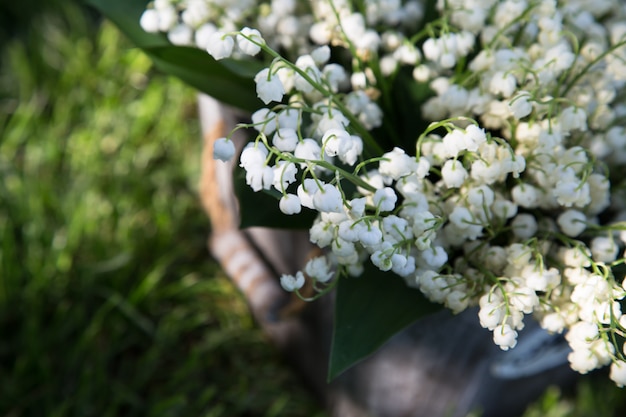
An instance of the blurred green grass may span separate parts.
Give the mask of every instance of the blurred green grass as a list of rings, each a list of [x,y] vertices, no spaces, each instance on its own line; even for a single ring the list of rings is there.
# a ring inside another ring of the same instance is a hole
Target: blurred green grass
[[[319,406],[286,366],[250,318],[244,301],[206,252],[208,225],[195,192],[199,168],[200,134],[196,120],[195,93],[176,80],[154,73],[148,59],[123,39],[117,30],[71,2],[51,1],[44,10],[10,22],[11,33],[2,32],[0,56],[0,340],[0,416],[324,416]],[[625,416],[626,395],[601,376],[583,379],[573,394],[551,389],[527,411],[526,417]]]
[[[319,412],[319,406],[279,357],[250,318],[244,301],[209,256],[206,247],[208,224],[195,192],[199,168],[200,134],[196,118],[195,93],[176,80],[154,73],[147,57],[131,47],[109,23],[101,24],[73,2],[59,2],[55,11],[29,17],[29,27],[3,43],[0,76],[0,371],[0,416],[311,416]]]

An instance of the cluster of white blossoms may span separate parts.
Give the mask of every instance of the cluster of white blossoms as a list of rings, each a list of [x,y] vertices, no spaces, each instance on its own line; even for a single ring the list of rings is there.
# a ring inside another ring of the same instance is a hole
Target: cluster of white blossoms
[[[304,208],[320,212],[310,229],[310,239],[326,253],[309,261],[302,272],[280,278],[285,290],[298,292],[308,282],[322,294],[344,277],[361,275],[366,259],[382,271],[392,271],[432,300],[457,313],[478,305],[480,324],[493,332],[494,342],[505,350],[514,347],[526,316],[532,314],[549,332],[566,332],[572,368],[582,373],[611,364],[610,377],[620,386],[626,386],[626,317],[619,302],[625,297],[626,195],[620,174],[626,167],[626,3],[619,1],[437,0],[438,19],[422,24],[425,7],[420,1],[383,0],[251,1],[156,1],[142,17],[142,26],[149,31],[166,31],[175,44],[179,25],[217,60],[240,54],[267,56],[267,66],[255,78],[257,93],[266,106],[253,114],[251,123],[236,128],[255,128],[256,139],[239,156],[249,186],[256,191],[267,190],[281,196],[278,205],[283,214],[296,215]],[[411,133],[412,142],[394,142],[393,119],[390,91],[398,74],[407,74],[405,90],[426,85],[432,93],[413,114],[429,123]],[[215,158],[229,160],[235,152],[230,140],[225,137],[215,144]],[[282,22],[292,22],[290,43],[286,41]],[[198,35],[207,24],[216,28],[209,38]]]
[[[306,3],[299,5],[297,0],[274,0],[268,1],[246,0],[153,0],[140,18],[140,25],[145,31],[151,33],[165,32],[171,44],[183,46],[195,46],[218,56],[230,56],[234,45],[232,34],[247,26],[253,27],[265,33],[265,40],[274,48],[282,48],[293,53],[307,51],[309,46],[307,28],[311,26],[313,20]],[[229,53],[222,52],[225,47]]]

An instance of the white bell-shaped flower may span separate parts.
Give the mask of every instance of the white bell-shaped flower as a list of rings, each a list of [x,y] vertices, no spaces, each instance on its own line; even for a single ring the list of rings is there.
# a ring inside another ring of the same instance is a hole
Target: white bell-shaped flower
[[[235,152],[235,148],[234,143],[230,140],[226,138],[221,138],[214,141],[213,151],[213,155],[214,159],[218,159],[224,161],[229,161],[233,157]]]
[[[240,32],[237,36],[237,44],[240,51],[247,55],[253,56],[258,54],[261,49],[261,45],[266,44],[258,30],[245,27]]]
[[[295,275],[282,275],[280,279],[280,283],[282,287],[285,291],[292,292],[299,290],[303,286],[305,282],[305,278],[302,272],[298,271]]]
[[[282,213],[289,215],[301,213],[301,207],[300,200],[297,195],[291,194],[286,194],[279,200],[279,207]]]
[[[276,73],[270,73],[270,69],[266,68],[257,73],[255,79],[257,96],[266,104],[267,104],[273,101],[280,102],[285,94],[285,90],[280,79]]]
[[[215,60],[219,60],[230,57],[233,51],[235,43],[232,37],[221,31],[217,31],[210,36],[208,44],[207,51]]]

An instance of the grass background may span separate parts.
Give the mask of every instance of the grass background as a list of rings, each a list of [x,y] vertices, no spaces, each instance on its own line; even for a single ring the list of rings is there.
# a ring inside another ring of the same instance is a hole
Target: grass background
[[[195,93],[176,80],[153,72],[149,59],[127,42],[116,29],[74,2],[30,0],[17,3],[3,0],[0,7],[0,416],[325,416],[323,411],[266,340],[249,315],[243,300],[206,252],[207,222],[196,195],[200,133],[196,118]],[[527,416],[624,416],[625,393],[600,378],[586,378],[567,396],[552,388],[527,412]]]
[[[0,416],[311,416],[320,408],[274,351],[250,318],[243,300],[208,255],[206,248],[208,224],[195,192],[199,168],[200,134],[196,118],[195,93],[178,81],[152,72],[150,60],[126,42],[111,24],[102,23],[72,3],[59,2],[46,13],[28,16],[3,39],[0,75],[0,410]]]

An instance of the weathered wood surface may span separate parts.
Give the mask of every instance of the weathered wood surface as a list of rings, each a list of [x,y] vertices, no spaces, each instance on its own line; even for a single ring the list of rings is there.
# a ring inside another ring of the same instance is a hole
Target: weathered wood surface
[[[533,349],[533,345],[545,340],[553,342],[530,319],[513,352],[502,352],[492,342],[491,333],[479,326],[474,309],[457,316],[442,312],[419,321],[394,337],[377,352],[329,384],[325,381],[331,336],[333,308],[332,296],[303,305],[281,289],[278,280],[280,273],[293,273],[302,267],[314,248],[308,241],[308,233],[259,228],[238,230],[237,202],[234,196],[232,181],[233,163],[212,160],[212,141],[227,134],[236,122],[236,113],[204,95],[199,100],[204,143],[200,189],[202,202],[211,220],[212,232],[209,241],[210,251],[244,295],[256,320],[274,343],[289,359],[335,417],[422,417],[464,416],[472,410],[483,410],[483,416],[503,417],[519,415],[528,403],[539,396],[549,384],[569,384],[575,377],[565,361],[566,349],[559,343],[551,350]],[[245,137],[235,135],[234,139],[240,149],[245,142]]]

